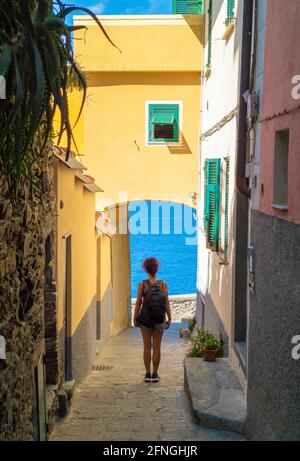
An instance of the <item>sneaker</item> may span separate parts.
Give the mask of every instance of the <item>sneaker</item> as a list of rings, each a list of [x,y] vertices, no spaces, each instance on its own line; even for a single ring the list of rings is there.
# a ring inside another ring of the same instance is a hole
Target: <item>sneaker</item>
[[[146,373],[144,378],[144,382],[151,382],[151,373]]]
[[[158,374],[157,373],[153,373],[152,376],[152,382],[156,383],[160,381],[160,378]]]

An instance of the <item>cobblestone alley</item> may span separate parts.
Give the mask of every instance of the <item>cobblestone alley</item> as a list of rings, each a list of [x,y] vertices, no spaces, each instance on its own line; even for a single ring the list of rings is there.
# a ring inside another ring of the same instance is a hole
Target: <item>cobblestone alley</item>
[[[188,345],[187,341],[180,339],[178,331],[180,324],[173,324],[172,329],[165,334],[162,347],[162,358],[160,372],[161,381],[157,384],[143,382],[144,370],[142,358],[142,343],[139,329],[129,329],[113,339],[99,359],[94,372],[80,385],[76,388],[70,413],[64,420],[57,424],[51,437],[51,441],[136,441],[140,440],[153,441],[173,440],[178,441],[189,440],[193,441],[202,440],[242,440],[241,436],[200,427],[193,420],[184,390],[183,363],[184,355]],[[101,371],[101,367],[109,367]]]

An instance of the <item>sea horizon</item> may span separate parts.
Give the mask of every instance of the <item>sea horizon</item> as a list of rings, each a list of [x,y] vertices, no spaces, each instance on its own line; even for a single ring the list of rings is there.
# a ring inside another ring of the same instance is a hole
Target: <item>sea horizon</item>
[[[168,202],[159,202],[160,212],[155,224],[155,233],[151,233],[153,230],[153,218],[150,213],[151,202],[147,200],[148,211],[148,215],[139,219],[139,224],[141,228],[145,228],[145,220],[148,220],[147,226],[148,233],[130,234],[131,272],[131,289],[132,298],[136,297],[138,284],[141,280],[145,280],[148,276],[142,269],[142,263],[146,257],[155,257],[159,260],[160,266],[157,277],[165,281],[168,285],[169,291],[169,295],[188,295],[196,294],[197,251],[197,244],[191,244],[191,240],[197,242],[196,233],[187,235],[187,232],[177,233],[182,222],[185,211],[189,211],[187,206]],[[133,202],[129,207],[129,219],[138,211],[140,206],[145,207],[145,202]],[[170,233],[163,233],[163,229],[169,227]],[[196,230],[196,221],[193,216],[193,225]]]

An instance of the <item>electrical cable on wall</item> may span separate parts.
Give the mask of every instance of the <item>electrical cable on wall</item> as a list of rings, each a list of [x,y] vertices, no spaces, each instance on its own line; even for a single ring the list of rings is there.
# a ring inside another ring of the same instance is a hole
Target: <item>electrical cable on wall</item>
[[[238,112],[238,106],[234,109],[221,120],[209,130],[204,133],[200,138],[202,141],[211,136],[216,132],[223,128],[223,126],[224,126],[236,116]]]

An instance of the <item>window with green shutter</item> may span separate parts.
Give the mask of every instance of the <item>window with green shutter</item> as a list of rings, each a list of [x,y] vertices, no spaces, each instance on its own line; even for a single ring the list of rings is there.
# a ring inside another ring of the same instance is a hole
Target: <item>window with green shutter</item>
[[[203,8],[204,0],[173,0],[173,14],[203,14]]]
[[[225,206],[224,215],[225,213],[224,222],[224,253],[225,257],[227,257],[228,249],[228,242],[229,222],[229,184],[230,164],[230,159],[226,157],[225,162],[225,166],[226,170],[225,175]]]
[[[149,132],[148,137],[148,142],[179,142],[179,104],[149,104],[149,109],[148,122],[149,126],[148,131]]]
[[[219,250],[219,239],[220,217],[220,177],[221,159],[206,159],[204,167],[204,194],[205,198],[204,217],[204,226],[206,231],[207,241],[207,248],[208,248],[215,252]]]
[[[234,18],[235,8],[235,0],[227,0],[227,17],[225,23],[227,27],[231,22],[232,22]]]
[[[207,66],[208,68],[211,67],[211,61],[212,43],[212,0],[210,0],[209,4],[208,15],[208,47]]]

